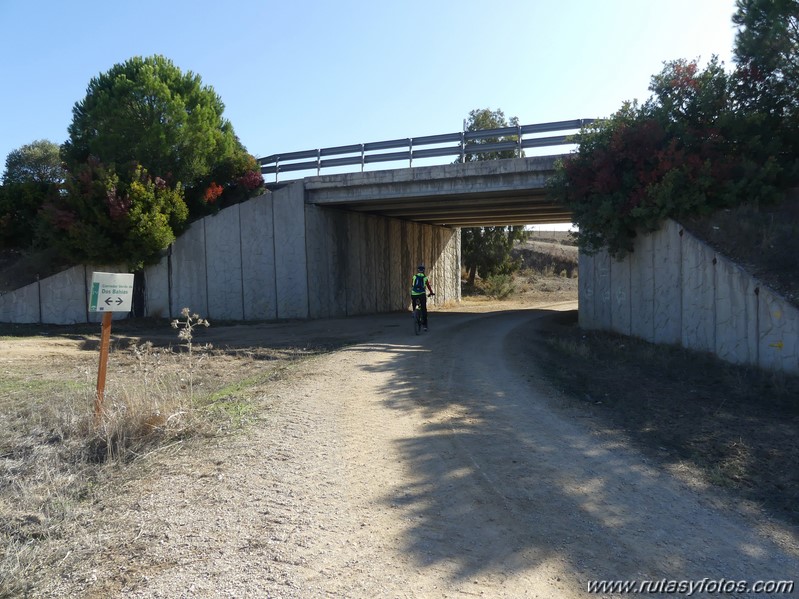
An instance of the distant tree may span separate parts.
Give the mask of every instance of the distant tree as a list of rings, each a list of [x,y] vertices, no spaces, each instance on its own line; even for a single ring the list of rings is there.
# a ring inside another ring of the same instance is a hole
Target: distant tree
[[[38,140],[10,152],[6,158],[5,169],[2,179],[4,185],[24,183],[57,183],[63,180],[63,171],[58,145],[48,140]]]
[[[736,0],[737,10],[732,19],[733,23],[739,27],[735,37],[734,55],[736,62],[752,79],[761,82],[763,90],[768,90],[781,108],[795,112],[799,103],[799,0]]]
[[[518,127],[519,123],[517,116],[506,119],[503,111],[499,109],[493,111],[488,108],[471,110],[465,125],[465,132],[473,132],[510,127]],[[466,153],[465,162],[513,158],[522,157],[523,153],[516,149],[508,150]],[[518,142],[518,135],[483,137],[469,143],[474,144],[490,144],[502,142]],[[459,158],[456,162],[461,162]]]
[[[0,247],[28,249],[34,245],[38,224],[38,213],[42,206],[57,193],[57,187],[64,177],[58,145],[46,140],[38,140],[12,151],[7,157],[0,190]]]
[[[496,274],[506,274],[515,270],[518,266],[511,258],[510,252],[515,241],[521,239],[523,226],[500,226],[493,227],[463,228],[461,234],[462,260],[467,271],[469,284],[473,285],[478,271],[483,278]],[[512,117],[508,120],[501,109],[493,110],[487,108],[471,110],[464,131],[472,132],[518,126],[518,117]],[[520,157],[522,155],[517,149],[500,151],[470,152],[465,155],[465,162],[490,160]],[[517,141],[519,136],[495,136],[474,140],[474,144],[486,144],[504,141]],[[460,158],[455,162],[461,162]]]
[[[126,170],[131,164],[139,164],[154,177],[159,177],[172,186],[179,184],[184,186],[194,214],[198,215],[217,209],[222,201],[217,193],[210,205],[207,200],[209,187],[235,188],[238,180],[257,170],[257,166],[236,137],[231,124],[223,116],[224,105],[212,87],[203,86],[200,76],[189,71],[184,73],[165,57],[157,55],[145,58],[134,57],[91,80],[85,98],[73,107],[73,120],[68,129],[70,139],[62,146],[62,154],[70,168],[78,168],[93,156],[106,165]]]
[[[53,183],[45,183],[28,182],[11,184],[0,186],[0,248],[30,249],[35,246],[40,223],[39,213],[43,206],[58,196],[58,185]]]
[[[518,269],[519,264],[511,259],[511,251],[515,242],[522,239],[523,227],[517,226],[493,226],[491,227],[478,227],[462,229],[461,237],[463,261],[467,270],[469,284],[473,285],[478,272],[483,279],[498,274],[508,274]]]
[[[735,40],[734,55],[737,66],[735,74],[736,96],[741,112],[746,112],[751,128],[748,137],[762,136],[769,139],[770,144],[778,143],[781,147],[775,156],[786,171],[786,176],[792,186],[799,182],[799,0],[736,0],[737,11],[732,18],[738,29]]]

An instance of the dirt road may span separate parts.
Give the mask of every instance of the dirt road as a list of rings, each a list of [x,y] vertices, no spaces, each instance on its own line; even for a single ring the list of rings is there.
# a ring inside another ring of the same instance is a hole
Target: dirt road
[[[799,541],[775,525],[723,508],[709,495],[650,465],[620,437],[578,414],[558,407],[525,361],[524,340],[549,310],[523,310],[499,313],[437,313],[431,317],[431,332],[415,338],[408,315],[386,315],[328,324],[331,337],[351,326],[371,327],[364,342],[306,362],[268,391],[266,416],[245,436],[218,440],[201,454],[187,452],[150,464],[140,481],[101,506],[104,513],[129,521],[128,536],[109,542],[104,556],[74,564],[73,574],[41,590],[41,596],[210,597],[585,597],[591,580],[781,580],[795,578],[799,570]],[[303,325],[279,329],[300,340]],[[101,518],[87,534],[103,536]],[[749,596],[744,593],[703,595],[696,596]]]

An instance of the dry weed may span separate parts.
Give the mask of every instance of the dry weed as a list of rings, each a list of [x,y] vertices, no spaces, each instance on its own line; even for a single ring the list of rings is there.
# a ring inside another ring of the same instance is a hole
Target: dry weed
[[[209,326],[196,315],[184,314],[187,319],[179,322],[179,347],[157,347],[149,342],[133,344],[126,350],[111,352],[101,420],[95,424],[93,410],[96,387],[96,365],[89,355],[79,355],[77,368],[74,357],[61,362],[55,359],[37,369],[22,362],[4,368],[0,382],[0,515],[0,541],[4,556],[0,561],[0,597],[27,595],[44,563],[52,565],[65,558],[64,539],[80,526],[75,519],[90,517],[92,499],[102,480],[137,458],[195,437],[214,434],[242,422],[251,397],[240,373],[246,373],[252,385],[260,381],[252,378],[252,356],[215,354],[209,345],[199,346],[191,340],[194,326]],[[278,368],[279,360],[269,364],[270,369]],[[237,392],[230,391],[232,382]],[[267,364],[262,358],[259,366]]]

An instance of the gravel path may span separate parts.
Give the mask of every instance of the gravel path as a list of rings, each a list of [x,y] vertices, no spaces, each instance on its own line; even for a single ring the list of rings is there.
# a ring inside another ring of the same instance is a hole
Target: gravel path
[[[218,440],[204,450],[154,459],[138,481],[102,507],[130,523],[125,538],[115,540],[98,560],[76,566],[72,575],[42,590],[41,596],[208,597],[586,597],[589,580],[791,579],[799,573],[798,539],[748,515],[720,508],[717,502],[652,465],[618,437],[579,415],[557,408],[530,371],[520,342],[545,312],[522,310],[504,313],[431,315],[431,333],[416,338],[405,315],[380,318],[380,330],[369,341],[305,362],[268,390],[266,415],[246,434]],[[103,536],[102,526],[92,528],[91,535]]]

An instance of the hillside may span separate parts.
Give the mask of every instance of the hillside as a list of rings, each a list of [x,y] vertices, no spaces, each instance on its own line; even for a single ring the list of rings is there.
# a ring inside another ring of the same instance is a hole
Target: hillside
[[[793,189],[782,203],[772,206],[745,205],[735,209],[722,210],[708,217],[693,219],[682,223],[687,230],[713,247],[720,253],[738,264],[799,308],[799,189]]]

